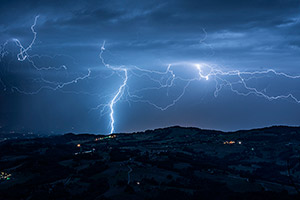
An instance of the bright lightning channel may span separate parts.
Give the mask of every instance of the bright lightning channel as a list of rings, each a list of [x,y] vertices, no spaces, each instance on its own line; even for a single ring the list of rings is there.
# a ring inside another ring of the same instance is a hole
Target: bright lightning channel
[[[282,72],[278,72],[273,69],[270,69],[262,71],[244,71],[234,70],[224,71],[218,68],[212,66],[206,63],[186,63],[186,66],[193,68],[197,70],[197,77],[187,78],[183,77],[175,72],[176,63],[168,65],[165,71],[158,71],[145,69],[135,66],[128,67],[124,66],[117,67],[107,64],[103,58],[103,54],[105,50],[105,40],[101,47],[101,51],[99,55],[103,65],[112,71],[112,74],[116,74],[122,79],[122,83],[114,93],[109,97],[112,97],[108,103],[99,105],[94,109],[98,109],[102,108],[101,113],[109,112],[110,124],[110,134],[115,133],[115,115],[116,113],[114,109],[116,104],[123,99],[129,103],[145,103],[150,105],[159,110],[164,111],[172,107],[184,96],[189,85],[193,82],[205,80],[206,81],[215,81],[215,87],[214,96],[217,97],[220,91],[226,87],[228,88],[237,95],[245,96],[254,95],[264,98],[270,101],[282,99],[289,99],[299,104],[300,100],[292,93],[288,93],[275,96],[268,95],[265,89],[261,91],[254,87],[249,86],[249,81],[256,78],[263,78],[267,76],[281,77],[287,79],[300,79],[300,75],[293,76]],[[19,49],[17,56],[18,61],[22,62],[27,61],[39,72],[47,70],[67,70],[67,68],[64,64],[57,68],[53,67],[37,67],[31,58],[35,56],[40,57],[39,55],[35,55],[31,56],[28,52],[32,49],[37,37],[37,33],[35,29],[39,16],[36,16],[33,24],[31,28],[33,39],[27,47],[23,46],[20,40],[16,39],[11,39]],[[56,82],[50,81],[41,76],[40,81],[48,85],[40,87],[38,90],[31,92],[27,92],[20,89],[12,85],[12,89],[26,95],[31,95],[38,94],[41,90],[46,89],[57,91],[66,92],[61,89],[69,85],[73,84],[91,77],[91,70],[88,68],[88,73],[66,82]],[[140,93],[158,90],[167,89],[167,98],[169,98],[169,89],[177,86],[176,81],[180,81],[184,83],[182,89],[177,96],[173,97],[169,103],[165,105],[160,105],[154,102],[149,99],[145,99]],[[154,86],[145,87],[132,91],[128,84],[129,74],[138,78],[148,78]],[[8,40],[2,45],[0,47],[0,61],[9,53],[4,49],[8,43]],[[209,45],[205,43],[207,37],[207,33],[204,28],[205,37],[199,42],[210,47],[214,54],[213,50]],[[6,91],[6,83],[0,78],[0,82]],[[91,94],[87,92],[80,92],[72,91],[72,93],[79,94]],[[242,89],[238,89],[234,86],[238,86]],[[102,98],[106,98],[106,96],[102,96]]]
[[[35,18],[33,25],[31,27],[32,32],[34,36],[33,39],[27,48],[23,47],[23,46],[19,40],[15,38],[13,40],[20,49],[20,52],[17,56],[18,60],[20,61],[24,61],[29,56],[27,52],[29,51],[27,50],[30,50],[35,42],[37,35],[37,33],[34,28],[35,28],[35,27],[37,23],[37,21],[39,17],[39,16],[38,14]]]
[[[192,78],[184,78],[179,75],[175,75],[175,74],[170,63],[165,71],[158,71],[145,69],[134,66],[130,68],[118,67],[113,67],[106,63],[102,55],[105,49],[105,41],[101,48],[100,57],[104,66],[116,72],[124,72],[123,82],[114,96],[108,105],[106,104],[103,106],[109,106],[110,110],[110,126],[111,130],[110,133],[114,133],[115,128],[114,126],[115,122],[114,115],[114,105],[123,97],[125,88],[127,86],[126,95],[126,100],[129,102],[135,102],[146,103],[159,110],[164,111],[175,105],[184,95],[188,87],[192,82],[196,81],[207,80],[205,81],[211,80],[215,81],[216,85],[214,95],[216,98],[223,87],[229,87],[232,92],[238,95],[244,96],[255,95],[259,97],[262,97],[270,101],[281,99],[291,99],[296,103],[300,103],[300,101],[292,92],[285,95],[271,96],[262,91],[260,91],[254,87],[248,86],[247,82],[259,75],[265,76],[270,75],[278,77],[280,76],[289,79],[300,79],[300,76],[293,76],[282,72],[278,72],[273,69],[269,69],[264,71],[241,71],[237,70],[225,71],[216,68],[206,63],[188,63],[187,66],[195,67],[198,72],[198,77]],[[174,87],[174,81],[179,80],[185,82],[184,86],[180,94],[168,104],[164,106],[156,104],[148,99],[142,99],[144,98],[136,93],[138,93],[153,90],[157,90]],[[158,84],[158,86],[149,87],[145,87],[139,90],[131,91],[127,83],[128,79],[128,72],[137,77],[146,77],[154,83]],[[168,76],[167,81],[164,83],[159,79],[154,78],[154,75],[164,76]],[[241,85],[246,92],[238,91],[240,90],[234,88],[235,85]],[[239,81],[232,81],[227,77],[235,78]]]
[[[105,49],[105,41],[104,41],[102,46],[101,49],[100,55],[99,55],[102,62],[104,66],[105,66],[110,69],[114,71],[121,72],[119,71],[124,72],[124,74],[125,78],[123,78],[123,82],[121,86],[120,86],[118,90],[111,101],[110,101],[109,105],[110,111],[110,134],[114,133],[115,128],[114,125],[115,121],[114,116],[114,106],[120,99],[123,95],[124,94],[124,90],[127,84],[128,76],[127,69],[125,68],[117,67],[113,67],[108,64],[106,64],[102,56],[103,53]]]

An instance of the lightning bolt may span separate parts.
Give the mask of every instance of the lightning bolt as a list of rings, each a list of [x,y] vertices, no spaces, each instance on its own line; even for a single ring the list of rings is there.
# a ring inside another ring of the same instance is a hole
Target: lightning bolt
[[[275,100],[282,99],[286,99],[290,98],[291,99],[296,103],[300,103],[300,100],[293,95],[295,94],[290,93],[283,95],[272,96],[265,93],[253,87],[248,86],[247,81],[254,78],[253,76],[258,75],[263,75],[272,74],[276,76],[281,76],[290,79],[300,79],[300,75],[293,76],[282,72],[278,72],[273,69],[269,69],[264,71],[255,71],[251,72],[247,71],[241,71],[237,70],[224,72],[225,71],[215,69],[208,65],[205,66],[209,68],[209,72],[208,74],[204,74],[200,65],[196,64],[195,66],[197,67],[199,73],[199,77],[207,80],[210,78],[208,77],[213,77],[216,82],[216,89],[214,93],[215,97],[217,97],[218,93],[223,86],[223,85],[219,84],[218,79],[226,83],[225,85],[229,86],[232,92],[233,92],[239,95],[246,96],[253,94],[259,97],[262,97],[270,101]],[[224,78],[221,78],[224,76],[234,76],[238,77],[239,81],[233,83],[229,81]],[[241,84],[247,92],[241,92],[233,88],[234,83],[235,84]],[[250,76],[250,78],[245,78],[242,76]]]
[[[247,82],[256,78],[262,78],[268,76],[283,77],[289,79],[300,79],[300,75],[293,76],[282,72],[278,72],[273,69],[270,69],[262,71],[245,71],[233,70],[225,71],[211,66],[211,65],[204,63],[197,64],[191,63],[187,63],[186,65],[192,68],[196,68],[198,76],[193,78],[184,78],[179,75],[176,75],[173,69],[175,65],[169,64],[165,71],[159,71],[144,69],[136,66],[132,66],[127,68],[123,67],[112,67],[104,61],[103,55],[105,48],[105,41],[101,48],[100,58],[104,66],[116,72],[124,72],[123,82],[109,104],[102,104],[100,106],[109,107],[110,114],[110,126],[111,130],[110,133],[114,133],[115,128],[114,126],[115,122],[114,115],[114,106],[123,96],[128,102],[141,103],[146,103],[161,111],[165,111],[175,105],[185,94],[187,89],[192,82],[199,81],[207,81],[211,80],[215,81],[215,87],[214,96],[218,97],[219,92],[224,88],[227,87],[234,93],[241,96],[255,95],[259,97],[262,97],[270,101],[282,99],[291,99],[296,103],[300,103],[300,101],[294,94],[290,93],[283,95],[274,96],[268,95],[263,91],[259,91],[257,88],[249,86]],[[156,90],[175,88],[175,81],[181,81],[185,83],[182,90],[169,104],[163,106],[153,102],[149,99],[145,99],[137,93]],[[128,80],[128,73],[131,73],[133,76],[141,78],[146,77],[154,83],[158,84],[158,86],[147,87],[137,90],[131,91],[127,82]],[[241,91],[235,88],[236,84],[242,86],[245,91]],[[166,81],[163,83],[163,77],[166,77]],[[238,79],[237,81],[233,81],[230,79]],[[126,86],[127,88],[126,93],[124,92]],[[257,77],[258,74],[262,77]],[[154,77],[159,76],[159,79]],[[102,109],[102,112],[106,109]]]
[[[55,86],[54,87],[48,86],[43,86],[41,87],[37,90],[33,92],[26,92],[16,87],[12,87],[12,90],[15,90],[19,92],[20,93],[28,95],[33,95],[38,94],[41,90],[45,89],[49,89],[55,91],[64,88],[66,86],[77,83],[78,81],[83,80],[90,77],[91,71],[92,70],[88,69],[88,73],[85,75],[80,77],[76,77],[76,78],[72,80],[67,82],[59,83]],[[50,82],[44,79],[43,78],[43,82],[47,83],[52,83],[54,82]]]
[[[114,115],[114,107],[116,103],[120,100],[124,93],[124,90],[127,84],[128,76],[128,72],[126,68],[118,67],[113,67],[106,63],[105,62],[104,58],[102,56],[105,50],[105,41],[104,41],[101,48],[101,52],[100,52],[99,56],[101,60],[103,65],[112,70],[116,72],[123,72],[124,74],[123,82],[118,89],[116,93],[113,97],[108,106],[109,106],[110,114],[109,113],[110,119],[110,134],[114,133],[115,128],[114,126],[115,122]]]
[[[39,15],[37,15],[34,20],[34,22],[32,26],[31,25],[31,29],[33,34],[34,35],[32,40],[30,44],[26,48],[24,47],[23,46],[19,40],[14,38],[13,40],[20,49],[20,53],[16,55],[18,56],[17,57],[19,61],[23,61],[27,58],[29,57],[28,53],[27,53],[32,47],[35,42],[37,35],[37,33],[34,28],[35,28],[35,27],[37,23],[37,21],[39,17]]]
[[[114,125],[115,122],[114,117],[114,109],[113,109],[115,104],[119,101],[123,94],[124,89],[127,83],[128,78],[127,71],[126,69],[123,69],[125,77],[123,83],[119,88],[118,91],[111,101],[109,105],[110,109],[110,118],[111,122],[110,126],[111,126],[110,134],[114,133],[114,128],[115,130]]]
[[[17,60],[21,62],[29,62],[36,71],[40,73],[40,77],[35,80],[45,84],[34,91],[25,91],[15,86],[11,86],[12,90],[25,95],[35,95],[45,89],[68,93],[92,95],[100,96],[100,100],[110,98],[105,104],[101,104],[90,110],[100,110],[101,116],[108,113],[110,122],[109,124],[110,134],[115,133],[115,117],[116,113],[115,108],[116,104],[121,101],[125,101],[129,103],[145,103],[161,111],[165,111],[174,106],[183,98],[189,86],[194,82],[204,83],[202,81],[211,81],[215,83],[215,87],[213,94],[216,98],[223,89],[227,88],[233,93],[237,95],[246,97],[253,95],[263,98],[269,101],[280,100],[291,100],[300,105],[300,100],[295,93],[289,92],[277,95],[271,95],[266,89],[260,90],[251,84],[251,80],[269,77],[283,78],[287,80],[300,80],[300,75],[293,76],[283,72],[279,72],[273,69],[257,71],[224,70],[218,66],[205,63],[184,62],[167,64],[166,69],[161,71],[145,69],[137,66],[113,66],[105,62],[103,55],[105,51],[105,41],[103,42],[99,56],[102,63],[105,67],[111,71],[111,74],[105,77],[97,76],[91,77],[92,72],[89,68],[87,73],[67,81],[52,81],[48,80],[43,76],[42,72],[51,70],[67,72],[68,68],[65,64],[58,67],[41,67],[36,65],[33,58],[42,58],[44,56],[28,54],[35,44],[37,33],[35,29],[39,16],[36,16],[31,29],[33,36],[32,40],[28,46],[24,47],[20,40],[16,39],[11,40],[19,49],[17,56]],[[116,90],[112,93],[108,95],[100,95],[96,93],[90,93],[86,91],[66,91],[62,89],[68,86],[89,79],[95,79],[100,77],[104,79],[111,77],[116,74],[122,81]],[[141,85],[141,88],[136,88],[132,89],[129,84],[129,78],[146,79],[151,82],[151,86],[145,86]],[[168,102],[158,103],[143,94],[150,93],[155,95],[155,91],[159,92],[166,91],[166,96],[163,100]],[[197,72],[192,74],[192,77],[186,77],[176,71],[178,67],[184,65],[186,70]],[[5,48],[10,41],[6,41],[0,48],[0,62],[9,53]],[[205,42],[207,38],[207,32],[203,28],[204,38],[199,41],[202,45],[208,46],[211,50],[213,56],[214,53],[213,48]],[[175,95],[170,94],[173,88],[177,89],[178,85],[182,86]],[[4,79],[0,78],[0,83],[6,91],[7,86]],[[48,58],[55,59],[55,56]]]
[[[15,38],[14,38],[10,41],[13,41],[19,49],[19,53],[17,55],[17,60],[21,62],[23,62],[27,60],[34,68],[36,70],[40,73],[40,77],[39,80],[43,83],[47,84],[46,86],[42,86],[35,91],[28,92],[21,89],[15,86],[11,87],[12,91],[16,91],[22,94],[29,95],[33,95],[37,94],[43,90],[43,89],[47,89],[55,91],[59,90],[62,92],[66,92],[61,90],[63,88],[68,85],[75,84],[79,81],[89,78],[91,74],[91,70],[89,68],[87,74],[82,76],[76,77],[73,79],[69,81],[65,82],[58,82],[50,81],[44,78],[42,74],[43,71],[55,70],[56,71],[64,70],[67,71],[67,67],[66,65],[62,65],[58,67],[37,67],[37,66],[31,58],[36,57],[38,58],[47,57],[54,59],[55,56],[53,57],[46,55],[41,56],[37,54],[32,56],[28,53],[32,48],[35,43],[37,37],[37,33],[35,29],[39,16],[38,14],[34,19],[34,22],[32,26],[31,24],[31,30],[33,35],[33,39],[27,47],[24,47],[20,40]],[[1,58],[5,57],[8,53],[5,49],[9,41],[6,41],[2,46],[1,44],[0,52]],[[1,78],[0,77],[0,81],[1,85],[5,88],[3,89],[6,90],[6,86]]]

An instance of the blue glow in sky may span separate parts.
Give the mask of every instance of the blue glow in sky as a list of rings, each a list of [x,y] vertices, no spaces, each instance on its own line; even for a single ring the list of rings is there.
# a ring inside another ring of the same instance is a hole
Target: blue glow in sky
[[[0,122],[0,131],[30,131],[44,133],[86,132],[95,133],[128,132],[178,125],[223,130],[245,129],[275,125],[300,125],[300,68],[299,64],[300,48],[300,2],[295,0],[250,1],[194,0],[188,1],[178,0],[156,1],[63,1],[54,0],[50,1],[1,1],[0,16]]]

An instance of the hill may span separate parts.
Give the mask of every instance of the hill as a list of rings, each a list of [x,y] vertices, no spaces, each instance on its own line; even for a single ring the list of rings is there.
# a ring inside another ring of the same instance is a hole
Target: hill
[[[299,199],[300,181],[300,127],[273,126],[268,128],[230,132],[225,132],[192,128],[175,127],[166,128],[128,134],[99,135],[85,134],[69,134],[38,138],[13,138],[0,141],[0,199],[123,199],[281,199]]]

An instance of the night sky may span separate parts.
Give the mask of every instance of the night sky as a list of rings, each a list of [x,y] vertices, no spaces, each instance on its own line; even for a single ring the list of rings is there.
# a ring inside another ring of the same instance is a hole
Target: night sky
[[[2,0],[0,10],[0,41],[1,45],[0,64],[0,131],[29,131],[41,133],[110,133],[110,112],[109,105],[125,80],[125,73],[120,69],[126,69],[128,73],[127,82],[114,105],[115,132],[130,132],[176,125],[222,130],[226,131],[262,127],[273,125],[300,125],[300,0],[253,0],[249,1],[233,0],[177,0],[155,1],[112,0],[102,1],[63,1],[57,0],[41,1],[27,0],[29,1]],[[274,70],[280,74],[269,71],[265,73],[239,76],[213,76],[212,69],[224,72],[264,72],[270,69]],[[37,33],[33,46],[26,51],[27,57],[22,60],[17,60],[20,49],[16,42],[16,38],[26,48],[33,40],[34,34],[31,28],[38,15],[33,31]],[[208,79],[200,78],[197,66],[202,66],[202,75],[211,75]],[[245,88],[240,80],[246,80],[249,88]],[[283,95],[288,98],[275,98]],[[220,89],[216,96],[216,88]]]

